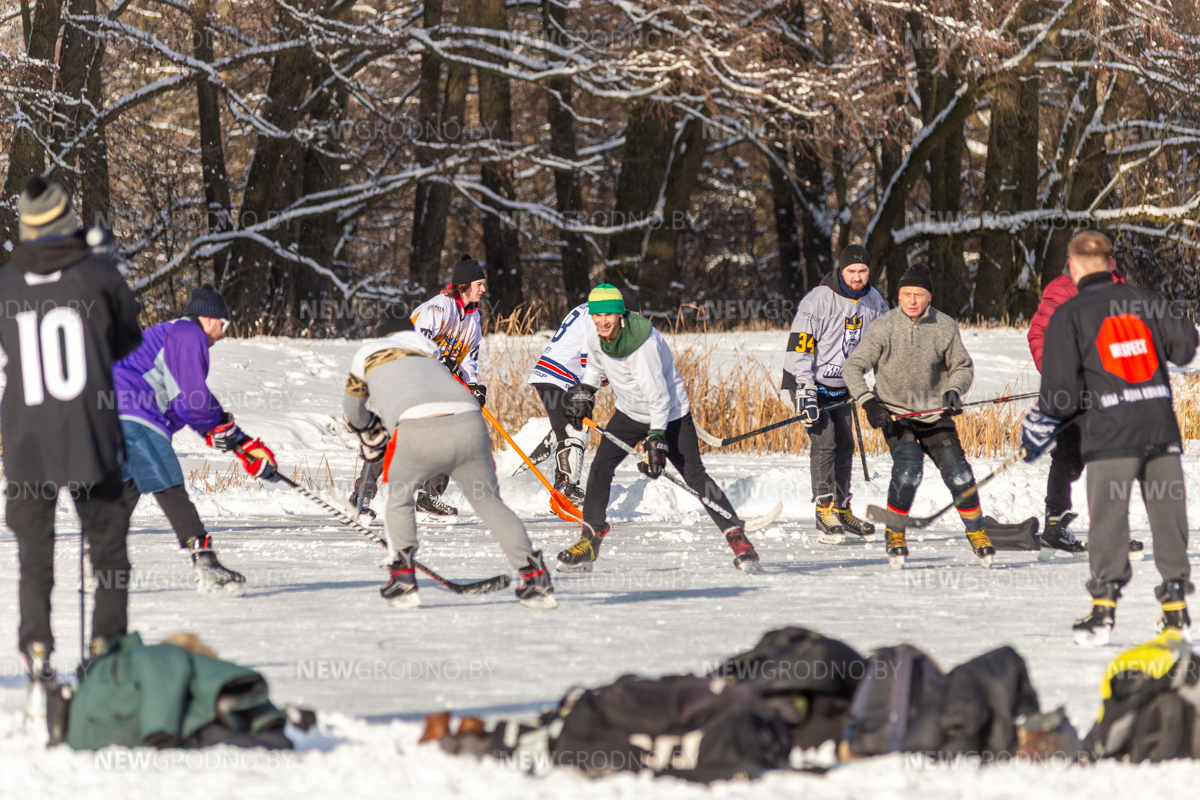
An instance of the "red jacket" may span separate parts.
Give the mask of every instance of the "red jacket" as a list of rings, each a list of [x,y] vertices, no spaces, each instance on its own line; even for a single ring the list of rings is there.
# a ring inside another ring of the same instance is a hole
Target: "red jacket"
[[[1028,339],[1032,357],[1040,374],[1041,370],[1044,344],[1045,330],[1055,310],[1078,294],[1077,288],[1070,276],[1064,274],[1054,279],[1045,287],[1041,302],[1031,321]],[[1119,271],[1113,271],[1115,283],[1126,284],[1125,279]]]

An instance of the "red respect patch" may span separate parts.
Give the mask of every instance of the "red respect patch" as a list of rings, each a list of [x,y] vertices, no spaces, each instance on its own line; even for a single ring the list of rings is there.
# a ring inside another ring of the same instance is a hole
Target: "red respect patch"
[[[1096,342],[1101,361],[1105,370],[1131,383],[1140,383],[1151,379],[1155,373],[1159,364],[1151,333],[1145,323],[1137,317],[1126,314],[1105,319],[1098,334]]]

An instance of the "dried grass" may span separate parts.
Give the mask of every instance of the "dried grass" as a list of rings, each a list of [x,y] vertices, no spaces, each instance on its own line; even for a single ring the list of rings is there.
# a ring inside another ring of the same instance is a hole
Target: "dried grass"
[[[192,470],[186,479],[191,486],[209,493],[218,493],[250,488],[261,488],[264,482],[247,474],[238,461],[233,461],[223,470],[212,465],[206,458],[201,467]],[[314,491],[319,491],[336,484],[327,458],[322,457],[322,463],[315,468],[315,478],[307,457],[302,457],[300,463],[293,468],[289,478],[300,485]]]

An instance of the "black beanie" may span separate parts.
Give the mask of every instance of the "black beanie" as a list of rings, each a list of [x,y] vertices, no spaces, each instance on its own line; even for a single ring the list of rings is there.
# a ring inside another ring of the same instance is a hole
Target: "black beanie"
[[[928,267],[924,265],[913,265],[902,275],[898,283],[897,291],[907,286],[923,288],[932,293],[933,289],[930,271]]]
[[[394,333],[405,331],[411,331],[415,329],[407,310],[403,305],[396,303],[385,307],[380,315],[375,331],[376,337],[384,337]]]
[[[468,254],[463,254],[453,268],[450,280],[450,284],[455,286],[469,284],[477,280],[485,280],[486,276],[483,265]]]
[[[227,304],[220,293],[216,291],[212,284],[205,283],[200,287],[193,290],[189,303],[185,306],[184,314],[217,319],[230,319],[231,317]]]
[[[839,271],[852,264],[863,264],[870,268],[871,264],[869,254],[865,247],[858,245],[849,245],[842,250],[839,259]]]

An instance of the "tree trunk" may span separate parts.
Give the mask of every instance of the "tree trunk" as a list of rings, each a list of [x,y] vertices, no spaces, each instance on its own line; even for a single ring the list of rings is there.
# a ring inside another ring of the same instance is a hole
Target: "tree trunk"
[[[490,304],[499,317],[508,315],[524,301],[520,260],[520,236],[515,215],[498,203],[485,199],[484,203],[493,207],[496,212],[483,215],[483,234]],[[508,78],[483,70],[477,70],[480,120],[489,138],[503,146],[513,141],[511,98]],[[516,200],[511,161],[499,160],[486,160],[481,166],[481,179],[484,186],[496,195],[510,201]],[[504,0],[480,0],[480,23],[482,27],[500,31],[508,30]]]
[[[769,160],[768,173],[771,185],[776,237],[779,255],[780,285],[782,293],[787,297],[798,301],[804,295],[804,279],[800,257],[799,236],[794,203],[794,194],[785,172]],[[782,162],[787,164],[787,154],[779,138],[773,138],[773,145]]]
[[[573,83],[569,77],[556,77],[548,80],[547,114],[550,130],[552,155],[565,161],[575,161],[577,157],[575,124],[571,109]],[[564,292],[569,306],[574,306],[586,298],[590,285],[589,274],[591,258],[584,237],[579,233],[562,232],[563,244],[561,248],[561,272]],[[581,181],[576,170],[554,169],[557,210],[568,221],[582,222],[583,218],[583,206]],[[568,46],[561,33],[566,28],[568,11],[566,4],[557,0],[543,0],[543,26],[546,39],[564,47]]]
[[[233,229],[231,210],[232,206],[223,145],[218,88],[211,81],[201,79],[197,84],[197,103],[201,148],[202,175],[207,213],[207,225],[210,233],[220,233]],[[213,32],[208,23],[209,0],[194,0],[191,7],[194,56],[199,61],[210,65],[214,61]],[[225,272],[214,265],[214,275]],[[223,262],[227,261],[227,255],[218,259]]]
[[[795,142],[795,154],[794,159],[801,198],[799,209],[804,265],[803,277],[805,293],[816,286],[833,265],[830,234],[828,227],[826,207],[825,171],[818,152],[811,142],[800,140]]]
[[[418,184],[415,194],[409,269],[410,278],[428,292],[437,288],[445,236],[446,222],[451,188],[444,184],[426,181]],[[426,142],[437,143],[444,132],[442,125],[442,97],[441,81],[442,59],[431,52],[424,52],[421,57],[418,96],[418,119],[420,127],[420,140],[416,148],[418,163],[424,167],[438,161],[440,150],[421,143]],[[427,30],[441,24],[442,0],[425,0],[423,22]]]
[[[620,225],[645,221],[653,211],[665,179],[673,141],[673,121],[666,109],[649,101],[636,101],[629,106],[621,166],[614,202],[613,225]],[[617,233],[609,238],[607,279],[617,285],[637,285],[645,231],[643,227]],[[648,298],[642,297],[644,306]]]
[[[78,165],[79,173],[66,170],[57,171],[52,174],[70,194],[80,191],[82,202],[80,222],[85,226],[96,225],[111,229],[106,144],[102,129],[81,137],[81,132],[95,121],[92,110],[100,107],[102,82],[101,65],[104,54],[103,41],[96,39],[95,24],[70,20],[65,24],[59,60],[60,90],[66,97],[84,102],[62,105],[55,112],[52,145],[64,148],[79,136],[72,149],[62,152],[60,157],[69,165]],[[96,0],[70,0],[68,7],[71,17],[96,15]]]

